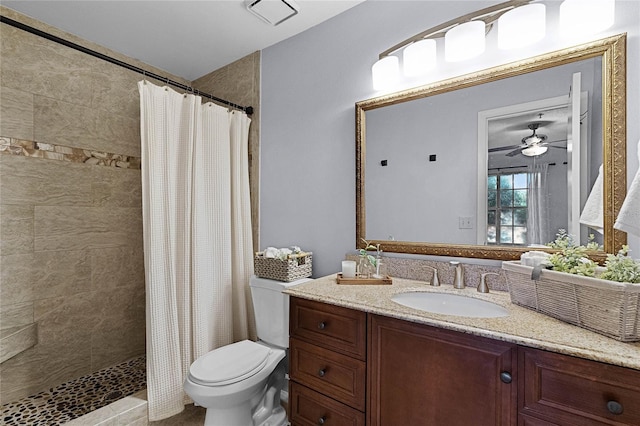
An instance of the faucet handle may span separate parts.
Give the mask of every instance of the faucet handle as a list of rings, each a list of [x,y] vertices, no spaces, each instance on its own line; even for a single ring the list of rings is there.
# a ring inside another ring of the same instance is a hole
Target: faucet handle
[[[481,281],[477,288],[477,291],[483,293],[489,293],[489,287],[487,283],[486,282],[486,276],[491,275],[498,276],[501,274],[490,272],[486,272],[488,273],[482,273],[481,276]]]
[[[432,280],[428,283],[432,286],[440,286],[438,275],[438,271],[435,267],[427,266],[425,266],[433,271],[433,273]]]

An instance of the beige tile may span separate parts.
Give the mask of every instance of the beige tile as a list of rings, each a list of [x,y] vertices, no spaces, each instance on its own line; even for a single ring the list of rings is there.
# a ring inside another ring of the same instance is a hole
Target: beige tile
[[[91,179],[93,203],[94,206],[131,207],[142,208],[142,202],[141,171],[137,170],[123,169],[111,167],[94,167],[91,173]]]
[[[61,250],[82,250],[96,248],[138,245],[142,237],[142,210],[137,208],[123,208],[36,206],[35,210],[34,251]]]
[[[149,425],[154,426],[200,426],[204,424],[206,409],[202,407],[191,404],[187,404],[183,412],[164,420],[149,422]]]
[[[0,204],[0,255],[22,254],[33,253],[33,223],[34,219],[33,206],[29,205],[10,205]],[[4,192],[1,187],[0,191]]]
[[[139,113],[131,117],[121,115],[112,113],[105,110],[98,110],[98,121],[96,124],[96,131],[100,138],[101,147],[97,148],[110,153],[141,157],[141,147],[140,124]]]
[[[40,367],[46,364],[50,356],[39,351],[36,344],[35,347],[28,349],[20,354],[0,364],[0,376],[2,379],[2,386],[0,386],[0,404],[8,403],[39,392],[45,389],[42,384],[41,376],[42,372]]]
[[[145,398],[139,397],[139,393],[121,399],[72,421],[65,423],[65,426],[120,426],[145,425],[148,423],[147,408],[147,402]]]
[[[64,426],[90,426],[105,425],[114,418],[114,414],[108,406],[106,406],[88,413],[83,416],[70,421],[64,424]]]
[[[0,329],[23,326],[34,322],[34,311],[32,302],[26,302],[3,306],[0,307]]]
[[[140,100],[137,82],[142,80],[143,76],[135,72],[113,65],[104,63],[93,69],[93,78],[92,107],[104,110],[127,117],[138,117],[140,112]]]
[[[77,104],[90,105],[91,99],[92,71],[96,59],[48,40],[8,26],[2,26],[2,41],[0,46],[2,85],[7,87],[57,99],[73,99]]]
[[[95,315],[98,320],[95,325],[91,337],[92,359],[92,369],[99,369],[145,353],[145,304],[144,283],[140,285],[135,287],[131,286],[99,290],[94,292],[94,305],[96,309]]]
[[[91,166],[66,162],[14,156],[0,155],[0,186],[2,193],[2,204],[40,205],[91,205],[91,183],[90,174]]]
[[[0,332],[0,363],[1,363],[34,346],[37,342],[37,324],[34,323],[24,326],[5,329]]]
[[[10,88],[5,86],[0,86],[0,135],[20,139],[33,140],[34,135],[33,124],[33,95],[27,92]]]
[[[144,258],[142,245],[133,246],[95,249],[91,251],[91,257],[92,285],[94,289],[107,289],[115,287],[132,286],[137,286],[144,289]]]
[[[128,117],[99,109],[46,97],[39,97],[35,99],[34,114],[34,133],[36,141],[116,154],[140,157],[140,132],[139,115]]]
[[[91,367],[93,371],[105,368],[131,358],[145,354],[145,321],[139,321],[137,322],[118,322],[119,329],[107,328],[103,327],[94,332],[91,339],[92,356],[91,357]]]
[[[36,141],[92,150],[103,150],[102,138],[97,132],[97,123],[100,112],[88,106],[77,103],[75,98],[69,97],[67,101],[40,96],[35,99],[34,114],[34,135]]]
[[[138,401],[136,405],[129,408],[121,408],[118,404],[117,400],[110,408],[116,415],[115,419],[116,423],[115,424],[119,426],[144,425],[148,424],[148,413],[147,408],[148,404],[147,401]],[[126,398],[120,401],[125,401],[128,399]]]
[[[5,306],[34,301],[33,268],[33,254],[25,254],[23,255],[16,255],[0,256],[0,305]]]
[[[91,262],[90,255],[84,251],[50,251],[46,252],[39,252],[34,255],[33,269],[34,293],[34,299],[44,299],[72,295],[83,292],[87,292],[91,290]]]

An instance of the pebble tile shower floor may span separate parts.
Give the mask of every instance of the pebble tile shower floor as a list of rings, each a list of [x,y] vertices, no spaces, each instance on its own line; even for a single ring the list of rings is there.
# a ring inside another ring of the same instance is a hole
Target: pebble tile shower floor
[[[1,406],[1,414],[2,424],[8,426],[18,425],[41,426],[58,426],[111,403],[117,400],[138,392],[146,387],[146,357],[142,356],[62,384],[43,392]]]

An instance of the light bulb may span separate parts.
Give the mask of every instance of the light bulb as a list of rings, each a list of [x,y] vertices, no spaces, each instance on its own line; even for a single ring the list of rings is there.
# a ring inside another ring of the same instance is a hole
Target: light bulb
[[[403,71],[406,76],[416,76],[425,74],[429,70],[434,68],[436,64],[436,41],[431,39],[425,39],[412,43],[403,50]]]
[[[545,14],[546,8],[544,4],[530,4],[515,8],[502,15],[498,20],[498,47],[503,50],[523,47],[531,45],[544,38],[546,30],[546,19]]]
[[[562,33],[568,36],[581,36],[595,34],[603,31],[612,26],[614,22],[615,8],[615,0],[565,0],[560,6],[560,29]]]
[[[485,51],[485,23],[481,21],[473,21],[461,24],[447,31],[445,35],[445,59],[449,62],[454,62],[461,61],[472,58],[479,55]]]
[[[372,72],[373,86],[375,90],[383,90],[391,88],[398,82],[399,76],[399,62],[398,57],[391,55],[378,60],[372,67]]]

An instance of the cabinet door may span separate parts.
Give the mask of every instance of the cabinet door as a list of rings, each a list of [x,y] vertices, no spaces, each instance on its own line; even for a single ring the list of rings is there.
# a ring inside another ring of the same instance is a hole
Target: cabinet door
[[[516,345],[380,316],[369,315],[368,385],[369,397],[368,422],[370,426],[422,425],[437,426],[468,425],[492,426],[516,424],[516,395],[517,391],[515,370],[517,355]]]
[[[519,363],[521,395],[520,404],[520,414],[564,425],[590,426],[595,425],[640,425],[640,372],[625,368],[529,348],[519,348]]]

